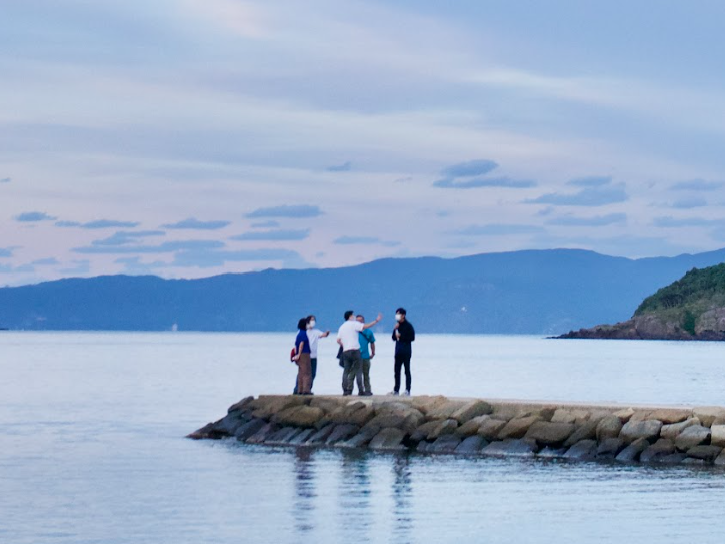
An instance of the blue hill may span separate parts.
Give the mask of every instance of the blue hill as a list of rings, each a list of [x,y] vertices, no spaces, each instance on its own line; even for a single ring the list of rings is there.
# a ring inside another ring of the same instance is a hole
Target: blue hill
[[[177,323],[179,330],[218,331],[286,331],[293,330],[299,317],[314,312],[321,326],[333,329],[340,324],[344,310],[353,309],[372,319],[379,309],[386,315],[385,327],[391,326],[395,307],[406,306],[411,321],[421,332],[452,333],[557,334],[570,330],[629,319],[644,298],[681,277],[687,270],[716,264],[725,261],[725,249],[700,254],[640,259],[613,257],[582,250],[554,249],[481,254],[452,259],[430,257],[378,260],[360,265],[335,269],[271,270],[241,274],[231,274],[195,280],[165,280],[155,277],[108,276],[85,279],[67,279],[28,286],[0,289],[0,327],[31,330],[168,330]]]

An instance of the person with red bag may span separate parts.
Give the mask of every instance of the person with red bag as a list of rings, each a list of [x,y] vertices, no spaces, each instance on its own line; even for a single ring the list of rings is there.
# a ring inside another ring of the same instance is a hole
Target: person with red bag
[[[297,394],[304,395],[312,395],[311,389],[312,381],[311,358],[311,352],[310,343],[307,334],[307,318],[301,318],[298,323],[298,333],[295,342],[295,353],[293,360],[298,366]]]

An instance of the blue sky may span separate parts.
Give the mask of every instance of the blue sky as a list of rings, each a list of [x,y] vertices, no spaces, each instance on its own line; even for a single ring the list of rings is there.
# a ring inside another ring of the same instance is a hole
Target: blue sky
[[[532,248],[577,247],[632,257],[698,252],[725,246],[725,80],[723,69],[725,6],[719,2],[460,1],[450,4],[422,0],[370,1],[107,0],[95,3],[77,0],[9,0],[0,19],[0,285],[18,285],[65,277],[125,273],[190,278],[276,267],[342,266],[384,257],[431,255],[451,256]]]

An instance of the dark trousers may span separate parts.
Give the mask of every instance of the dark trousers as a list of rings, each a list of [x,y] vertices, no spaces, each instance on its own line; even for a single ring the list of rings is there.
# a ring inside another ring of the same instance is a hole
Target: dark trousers
[[[312,389],[316,375],[317,367],[317,358],[311,358],[311,380],[310,389]],[[296,378],[295,383],[295,385],[293,390],[293,394],[297,394],[298,392],[298,381]]]
[[[395,379],[394,392],[400,392],[401,370],[401,366],[405,366],[406,384],[406,390],[411,391],[411,382],[412,380],[410,368],[411,356],[406,354],[395,354],[395,360],[394,373]]]
[[[342,384],[343,394],[347,395],[352,394],[355,380],[357,382],[358,392],[361,393],[365,391],[363,382],[361,353],[359,349],[355,350],[344,351],[342,355],[343,371]]]

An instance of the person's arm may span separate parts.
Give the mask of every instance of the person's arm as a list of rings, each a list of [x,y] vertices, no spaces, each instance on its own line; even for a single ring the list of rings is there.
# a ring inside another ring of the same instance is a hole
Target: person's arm
[[[319,337],[321,338],[325,338],[329,336],[330,335],[330,331],[329,330],[321,334],[320,335]]]
[[[371,342],[373,343],[370,343],[370,357],[371,359],[374,358],[375,354],[375,342]]]
[[[364,325],[362,330],[365,330],[370,328],[374,326],[382,320],[382,314],[378,314],[378,315],[377,319],[369,323],[365,324]]]
[[[297,354],[294,359],[295,361],[299,361],[305,342],[301,340],[297,348]]]

